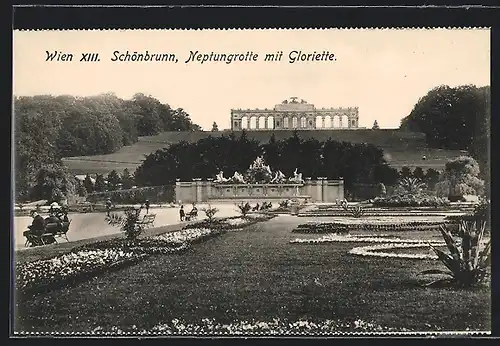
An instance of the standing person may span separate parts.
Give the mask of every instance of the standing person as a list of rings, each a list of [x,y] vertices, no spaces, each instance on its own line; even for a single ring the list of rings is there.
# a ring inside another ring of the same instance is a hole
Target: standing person
[[[180,221],[184,221],[185,217],[185,213],[183,205],[181,205],[179,212],[180,217]]]
[[[150,213],[149,212],[150,205],[150,201],[148,200],[145,201],[146,214]]]
[[[106,207],[107,215],[109,218],[110,214],[111,208],[112,207],[112,203],[110,198],[109,197],[106,201]]]

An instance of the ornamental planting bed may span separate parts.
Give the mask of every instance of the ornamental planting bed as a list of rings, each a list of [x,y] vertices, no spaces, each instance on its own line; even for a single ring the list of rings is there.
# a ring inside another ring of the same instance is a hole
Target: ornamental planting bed
[[[16,300],[14,330],[22,335],[48,335],[53,332],[87,336],[125,333],[199,336],[262,333],[266,335],[282,334],[287,335],[319,335],[331,336],[344,332],[378,332],[382,326],[398,331],[430,332],[435,331],[487,331],[491,329],[491,290],[487,286],[471,290],[455,289],[434,289],[421,287],[429,280],[415,276],[420,272],[440,263],[434,261],[358,256],[347,253],[354,247],[374,244],[359,242],[337,242],[326,245],[289,244],[297,235],[290,232],[297,224],[297,219],[290,217],[278,217],[273,220],[255,225],[241,232],[228,232],[196,246],[196,251],[190,251],[181,256],[151,256],[146,260],[72,287],[50,291],[45,294]],[[432,240],[435,232],[422,232],[414,237]],[[377,233],[377,237],[394,238],[396,237]],[[397,233],[402,239],[408,235]]]
[[[335,233],[336,234],[347,234],[353,231],[396,231],[400,232],[411,231],[438,231],[441,226],[445,225],[453,228],[458,226],[457,224],[444,221],[420,221],[408,222],[386,223],[374,223],[365,220],[359,223],[345,222],[334,222],[322,223],[312,222],[299,225],[291,231],[294,233],[317,234]]]
[[[385,216],[398,217],[410,216],[433,217],[444,217],[451,215],[448,213],[429,213],[417,211],[413,212],[409,211],[405,212],[392,211],[384,212],[368,212],[364,211],[361,217],[381,217]],[[300,217],[329,217],[333,216],[338,217],[348,217],[352,216],[352,212],[341,210],[343,211],[327,212],[305,212],[298,215]]]
[[[239,230],[252,224],[270,219],[274,216],[258,214],[243,218],[239,217],[213,220],[213,222],[203,221],[187,225],[183,229],[156,236],[139,239],[133,241],[121,238],[91,243],[74,248],[69,252],[52,258],[27,262],[15,266],[15,285],[17,293],[26,296],[47,291],[62,286],[69,286],[92,278],[101,274],[135,264],[151,256],[177,253],[187,250],[191,244],[202,242],[230,230]]]
[[[276,318],[269,321],[258,321],[254,320],[246,321],[237,321],[230,323],[220,323],[213,319],[204,318],[197,323],[190,323],[178,319],[174,319],[170,322],[157,324],[150,330],[141,330],[136,327],[125,329],[117,327],[113,327],[108,330],[97,328],[92,331],[95,335],[158,335],[181,336],[203,335],[204,336],[226,336],[230,335],[247,336],[312,336],[331,335],[337,333],[368,333],[411,332],[411,330],[406,328],[398,329],[379,325],[375,323],[366,321],[359,319],[353,319],[349,321],[328,319],[316,321],[306,319],[294,320],[294,321]],[[438,325],[435,330],[439,330]]]

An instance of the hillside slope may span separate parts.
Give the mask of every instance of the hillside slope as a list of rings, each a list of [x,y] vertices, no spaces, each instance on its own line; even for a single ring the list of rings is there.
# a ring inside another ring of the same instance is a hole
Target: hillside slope
[[[442,169],[447,160],[460,155],[461,151],[450,151],[427,148],[424,135],[419,133],[404,132],[397,130],[369,130],[362,129],[358,130],[336,130],[298,131],[300,137],[305,139],[310,138],[315,138],[321,141],[330,138],[339,141],[345,141],[355,143],[366,143],[375,145],[383,149],[387,160],[394,167],[399,168],[403,166]],[[229,135],[231,132],[165,132],[155,136],[141,137],[138,142],[130,146],[122,148],[114,154],[64,158],[64,163],[74,174],[99,173],[105,174],[114,169],[120,172],[126,167],[132,172],[140,165],[145,156],[170,144],[186,141],[193,142],[209,136],[216,136]],[[277,141],[293,136],[293,131],[284,131],[247,131],[248,138],[253,138],[261,142],[268,142],[273,132]],[[426,160],[421,159],[425,154]],[[235,136],[240,136],[237,131]]]

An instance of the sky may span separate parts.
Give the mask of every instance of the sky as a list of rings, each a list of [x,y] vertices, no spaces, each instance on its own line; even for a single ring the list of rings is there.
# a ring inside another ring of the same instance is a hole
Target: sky
[[[150,95],[175,108],[182,108],[189,113],[193,121],[209,131],[214,120],[221,129],[230,127],[230,113],[232,108],[271,108],[292,96],[303,99],[317,107],[359,107],[359,127],[371,127],[376,119],[381,128],[397,128],[402,118],[409,114],[416,102],[434,87],[445,84],[451,86],[470,84],[481,86],[490,85],[490,29],[349,29],[313,30],[309,29],[279,30],[147,30],[13,31],[13,88],[15,96],[28,96],[41,94],[87,96],[111,92],[122,98],[129,99],[138,92]],[[237,54],[251,52],[259,54],[257,61],[238,61],[228,64],[221,62],[186,62],[191,52]],[[115,51],[127,52],[175,54],[177,62],[128,62],[112,61]],[[327,51],[335,55],[335,61],[309,61],[290,63],[288,55],[293,51],[300,51],[304,54]],[[46,61],[48,52],[73,53],[73,61]],[[264,55],[283,50],[282,62],[265,62]],[[81,55],[87,53],[99,53],[99,62],[79,62]]]

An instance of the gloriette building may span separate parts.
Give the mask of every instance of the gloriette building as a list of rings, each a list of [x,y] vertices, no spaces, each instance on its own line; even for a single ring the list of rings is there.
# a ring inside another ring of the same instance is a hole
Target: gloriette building
[[[296,97],[292,97],[270,109],[231,109],[231,128],[233,131],[250,130],[285,130],[289,129],[310,130],[358,129],[359,111],[358,107],[317,108],[303,100],[298,101]]]

